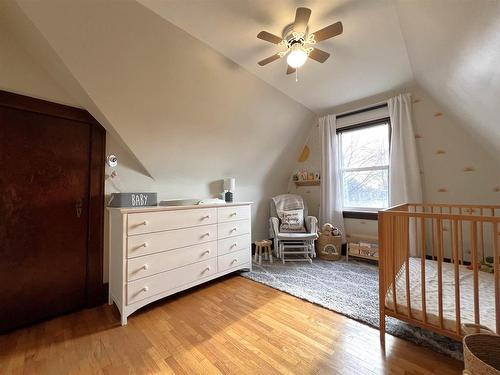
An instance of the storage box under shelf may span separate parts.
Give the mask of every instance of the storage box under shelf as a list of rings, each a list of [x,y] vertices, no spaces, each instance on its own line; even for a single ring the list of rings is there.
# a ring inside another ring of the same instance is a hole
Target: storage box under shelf
[[[349,242],[347,248],[347,261],[349,257],[353,257],[366,259],[378,261],[379,249],[377,244],[373,243],[361,242]]]

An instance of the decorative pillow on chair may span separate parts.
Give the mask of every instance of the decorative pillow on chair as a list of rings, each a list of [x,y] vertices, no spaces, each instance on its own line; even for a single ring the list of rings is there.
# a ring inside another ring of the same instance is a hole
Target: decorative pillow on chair
[[[302,232],[302,233],[306,232],[304,225],[304,218],[302,209],[282,211],[278,213],[281,223],[280,226],[280,232]]]

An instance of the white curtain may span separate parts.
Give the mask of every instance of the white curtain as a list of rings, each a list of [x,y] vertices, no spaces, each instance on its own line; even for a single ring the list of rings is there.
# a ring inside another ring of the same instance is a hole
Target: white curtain
[[[391,137],[389,176],[390,206],[407,203],[422,203],[422,188],[420,170],[418,159],[416,142],[412,119],[412,107],[410,94],[402,94],[388,100],[388,107],[392,130]]]
[[[326,223],[329,223],[341,230],[343,239],[345,242],[345,235],[342,211],[342,200],[340,178],[338,139],[336,132],[336,115],[328,115],[319,119],[319,127],[321,143],[321,187],[319,221],[321,226]]]
[[[412,106],[410,94],[403,94],[388,100],[388,107],[392,130],[391,135],[391,143],[389,173],[390,197],[390,206],[407,203],[422,203],[422,188],[420,171],[414,130],[412,120]],[[416,244],[417,234],[415,230],[415,219],[410,219],[409,226],[409,250],[410,256],[417,256],[417,248]]]

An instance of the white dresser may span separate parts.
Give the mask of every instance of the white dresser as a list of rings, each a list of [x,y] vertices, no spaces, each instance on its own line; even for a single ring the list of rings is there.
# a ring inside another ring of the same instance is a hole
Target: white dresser
[[[109,300],[110,305],[115,302],[121,314],[121,325],[127,324],[127,317],[140,308],[156,300],[240,269],[251,269],[251,202],[220,205],[206,205],[171,207],[109,208],[110,218]]]

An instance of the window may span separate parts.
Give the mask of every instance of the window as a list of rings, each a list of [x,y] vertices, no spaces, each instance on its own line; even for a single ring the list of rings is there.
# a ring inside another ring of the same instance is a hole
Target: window
[[[376,211],[383,208],[387,208],[389,203],[389,156],[390,126],[389,119],[384,119],[368,125],[357,125],[338,130],[339,137],[340,169],[344,211]]]

